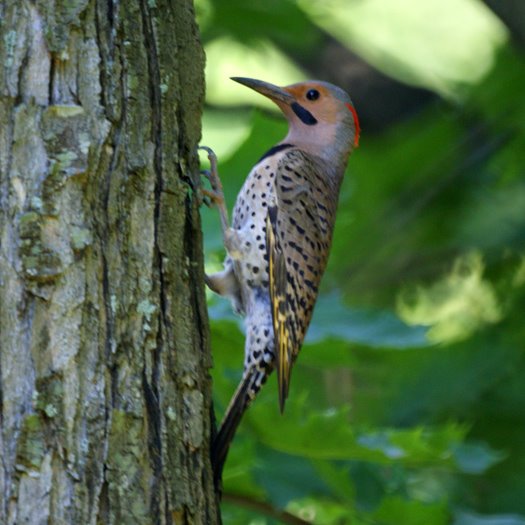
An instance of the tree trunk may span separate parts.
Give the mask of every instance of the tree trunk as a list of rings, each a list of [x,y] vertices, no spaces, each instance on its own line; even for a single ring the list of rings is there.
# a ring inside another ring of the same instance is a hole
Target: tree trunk
[[[0,3],[0,199],[1,203],[0,306],[0,449],[0,524],[215,523],[219,520],[209,459],[211,401],[210,366],[198,206],[192,190],[199,174],[195,149],[199,139],[203,86],[203,56],[190,0],[5,0]]]

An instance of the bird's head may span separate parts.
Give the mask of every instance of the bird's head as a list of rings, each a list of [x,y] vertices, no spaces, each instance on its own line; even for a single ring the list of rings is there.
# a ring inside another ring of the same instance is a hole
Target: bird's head
[[[263,81],[248,78],[234,77],[233,80],[253,89],[272,100],[283,112],[289,122],[289,133],[283,142],[291,143],[307,150],[325,159],[346,165],[347,158],[352,149],[358,146],[360,129],[357,113],[349,96],[343,89],[324,81],[307,81],[284,87],[279,87]]]

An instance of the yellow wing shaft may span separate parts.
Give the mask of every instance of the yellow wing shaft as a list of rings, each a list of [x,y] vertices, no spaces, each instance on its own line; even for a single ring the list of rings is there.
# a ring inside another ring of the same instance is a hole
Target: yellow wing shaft
[[[274,334],[280,409],[283,413],[286,399],[288,395],[290,382],[292,352],[286,301],[286,287],[287,273],[285,260],[276,234],[277,212],[277,207],[269,207],[266,219],[266,243],[269,266],[269,286]]]

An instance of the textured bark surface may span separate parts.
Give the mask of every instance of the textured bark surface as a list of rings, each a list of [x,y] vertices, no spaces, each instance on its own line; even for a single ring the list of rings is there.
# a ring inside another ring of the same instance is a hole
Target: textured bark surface
[[[5,0],[0,3],[0,229],[0,425],[0,524],[216,523],[218,518],[209,460],[211,398],[207,322],[204,299],[199,216],[191,186],[198,172],[195,148],[199,140],[203,84],[203,57],[190,0]]]

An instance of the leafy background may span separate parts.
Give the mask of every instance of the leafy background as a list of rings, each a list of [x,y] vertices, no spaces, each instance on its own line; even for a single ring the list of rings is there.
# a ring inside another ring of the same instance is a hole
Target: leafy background
[[[284,416],[279,414],[274,376],[245,416],[230,453],[224,474],[223,520],[228,524],[316,523],[325,524],[525,525],[525,133],[524,60],[525,10],[515,1],[417,0],[197,0],[196,7],[207,54],[208,97],[202,142],[216,150],[229,208],[253,163],[286,133],[286,123],[264,98],[228,80],[230,76],[250,76],[283,85],[308,78],[322,78],[342,85],[352,95],[363,125],[361,144],[351,157],[341,195],[332,253],[312,325],[293,374],[291,393]],[[243,340],[241,320],[232,314],[229,303],[210,294],[216,411],[221,417],[241,375]],[[208,273],[219,269],[224,255],[216,211],[203,209]]]

